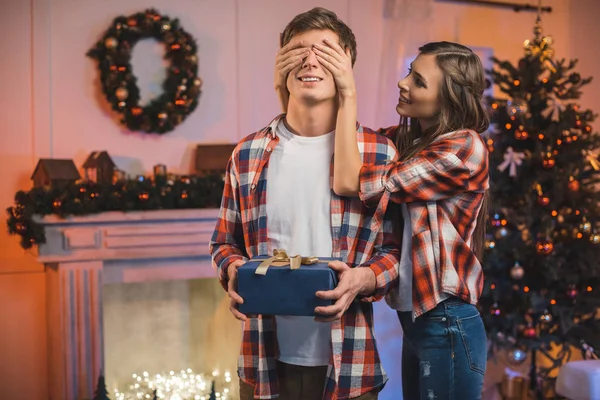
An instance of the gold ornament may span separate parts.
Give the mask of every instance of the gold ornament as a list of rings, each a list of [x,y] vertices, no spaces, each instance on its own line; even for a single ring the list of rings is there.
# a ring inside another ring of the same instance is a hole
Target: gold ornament
[[[538,15],[534,28],[534,38],[525,40],[524,43],[524,48],[526,56],[538,58],[541,63],[546,66],[547,69],[554,73],[556,70],[552,59],[554,55],[553,40],[550,36],[542,36],[543,29],[540,16]]]
[[[580,224],[580,228],[583,233],[589,233],[591,230],[591,223],[584,218],[583,222]]]
[[[126,100],[128,96],[128,91],[125,87],[121,87],[116,90],[115,94],[118,99],[122,101]]]
[[[168,22],[166,22],[161,25],[161,30],[164,32],[170,31],[171,29],[171,24]]]
[[[117,39],[113,37],[110,37],[105,40],[105,47],[109,49],[113,49],[117,47],[119,43]]]

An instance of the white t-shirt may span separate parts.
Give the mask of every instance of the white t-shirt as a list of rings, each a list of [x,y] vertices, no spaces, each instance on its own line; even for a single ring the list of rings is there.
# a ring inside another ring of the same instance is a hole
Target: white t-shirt
[[[390,307],[398,311],[413,311],[412,296],[412,282],[413,278],[412,267],[412,227],[410,217],[406,203],[402,203],[401,206],[404,223],[402,238],[402,244],[399,271],[399,285],[387,295],[386,301]]]
[[[332,255],[330,165],[334,147],[334,136],[333,132],[317,137],[304,137],[293,134],[286,128],[282,118],[278,125],[276,132],[280,139],[270,158],[267,173],[267,227],[269,248],[271,252],[277,248],[285,249],[291,255],[300,254],[304,256],[330,257]],[[313,317],[291,316],[276,316],[279,361],[295,365],[310,366],[328,365],[331,352],[331,323],[315,322]]]

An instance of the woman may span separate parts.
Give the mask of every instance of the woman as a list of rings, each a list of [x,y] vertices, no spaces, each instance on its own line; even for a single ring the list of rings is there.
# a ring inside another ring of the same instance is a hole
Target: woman
[[[339,107],[335,138],[334,171],[334,192],[346,196],[359,195],[366,205],[377,206],[380,219],[386,211],[390,200],[402,209],[398,219],[402,240],[399,286],[387,296],[388,304],[397,311],[404,333],[402,365],[404,399],[480,399],[486,364],[486,333],[476,306],[481,294],[483,279],[482,267],[478,258],[482,255],[485,227],[485,207],[488,185],[488,156],[486,146],[479,134],[487,129],[490,121],[481,102],[485,85],[484,70],[478,57],[468,47],[448,42],[434,42],[422,46],[406,77],[398,83],[400,94],[396,109],[400,117],[400,125],[381,132],[395,136],[399,157],[383,165],[363,165],[359,157],[356,136],[356,95],[350,57],[337,43],[325,42],[312,48],[321,64],[331,72],[335,79],[339,95]],[[277,56],[276,87],[282,87],[278,82],[289,66],[295,64],[301,49],[284,49]],[[285,102],[285,91],[280,90],[280,98]]]

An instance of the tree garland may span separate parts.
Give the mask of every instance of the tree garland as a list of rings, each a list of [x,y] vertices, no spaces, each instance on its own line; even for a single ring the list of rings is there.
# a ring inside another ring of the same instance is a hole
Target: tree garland
[[[127,17],[121,16],[115,18],[111,26],[93,48],[88,51],[87,56],[97,60],[103,91],[113,110],[122,114],[121,121],[129,130],[163,134],[172,130],[184,120],[196,108],[202,85],[202,81],[197,75],[198,60],[196,43],[192,36],[179,26],[178,20],[161,15],[154,9],[149,9],[144,12],[138,12]],[[165,44],[166,50],[164,58],[171,62],[163,86],[163,93],[144,107],[140,105],[140,92],[130,62],[132,49],[139,40],[145,38],[153,38]]]
[[[36,187],[28,192],[20,191],[16,193],[14,206],[7,208],[7,224],[9,233],[21,236],[21,247],[27,249],[45,242],[44,226],[34,220],[34,216],[38,217],[53,214],[64,218],[71,215],[87,215],[110,211],[140,211],[145,210],[219,208],[224,184],[221,174],[205,176],[177,176],[139,177],[135,179],[125,179],[110,183],[97,183],[91,182],[71,183],[64,187]]]

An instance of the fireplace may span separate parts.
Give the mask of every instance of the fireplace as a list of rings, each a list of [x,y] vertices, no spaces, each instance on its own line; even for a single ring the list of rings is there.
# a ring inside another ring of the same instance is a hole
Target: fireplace
[[[90,216],[61,219],[55,216],[48,216],[39,220],[45,227],[47,242],[39,247],[39,261],[45,264],[47,281],[49,385],[50,398],[54,400],[70,400],[91,399],[101,370],[109,377],[111,365],[117,365],[117,356],[128,357],[132,355],[121,354],[128,346],[110,350],[105,347],[107,337],[103,307],[110,306],[110,323],[124,317],[115,317],[115,303],[125,292],[130,296],[144,296],[143,292],[166,291],[176,298],[184,296],[182,288],[187,288],[190,304],[201,302],[197,294],[204,291],[212,293],[213,303],[211,309],[198,317],[213,325],[214,334],[198,333],[198,327],[191,330],[205,341],[220,336],[225,346],[212,343],[211,347],[222,348],[222,364],[216,368],[235,367],[240,332],[239,325],[228,313],[225,294],[218,286],[208,252],[208,244],[214,228],[218,209],[198,210],[162,210],[138,212],[109,212]],[[127,335],[117,330],[115,341]],[[112,358],[109,366],[105,361],[108,354]],[[220,356],[212,354],[212,364]]]

